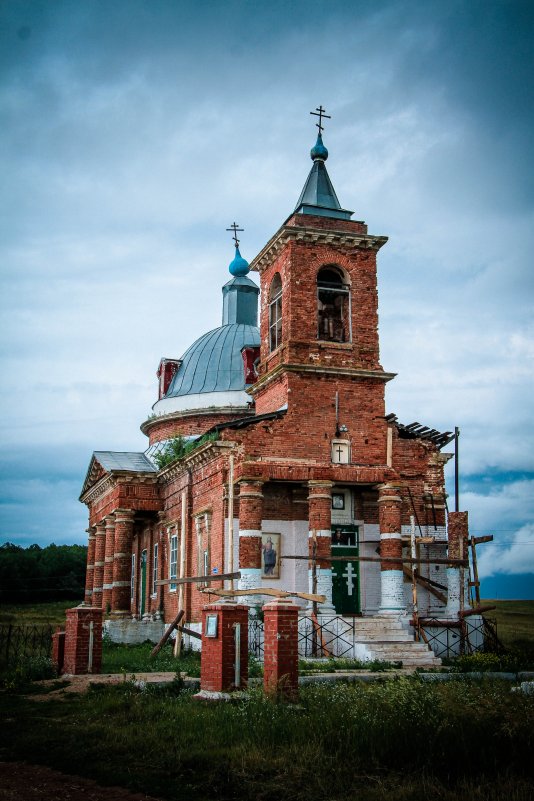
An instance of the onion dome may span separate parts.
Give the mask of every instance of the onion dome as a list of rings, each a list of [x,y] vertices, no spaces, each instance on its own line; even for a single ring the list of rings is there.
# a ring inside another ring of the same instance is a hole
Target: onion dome
[[[235,251],[235,256],[229,266],[229,271],[233,276],[238,277],[246,276],[250,270],[249,264],[241,255],[237,245]]]
[[[327,160],[328,156],[328,149],[324,146],[321,133],[319,133],[317,139],[315,146],[311,149],[310,154],[311,159],[314,161],[318,159],[322,160],[323,162]]]

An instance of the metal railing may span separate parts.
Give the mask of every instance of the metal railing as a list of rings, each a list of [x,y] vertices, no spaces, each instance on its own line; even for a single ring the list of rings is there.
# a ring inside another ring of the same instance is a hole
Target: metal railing
[[[17,663],[23,658],[39,656],[51,656],[52,635],[55,628],[51,625],[32,625],[0,624],[0,666],[7,667]]]
[[[298,652],[300,657],[326,657],[333,656],[337,657],[352,656],[354,647],[356,628],[355,623],[338,616],[330,617],[323,621],[319,622],[307,616],[301,616],[298,622]],[[249,618],[248,638],[248,651],[261,661],[264,657],[264,624],[259,618]]]

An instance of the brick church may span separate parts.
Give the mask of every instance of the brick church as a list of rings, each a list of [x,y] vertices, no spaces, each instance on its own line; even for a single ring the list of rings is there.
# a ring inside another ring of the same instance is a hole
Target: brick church
[[[229,266],[230,278],[222,288],[222,324],[199,337],[180,358],[162,358],[158,370],[158,397],[141,429],[148,439],[146,452],[94,452],[80,498],[89,510],[86,604],[104,608],[111,624],[130,630],[171,621],[183,607],[187,626],[199,631],[202,607],[210,600],[204,589],[278,589],[323,595],[319,616],[403,621],[406,628],[412,613],[412,571],[400,558],[409,555],[415,528],[419,615],[435,618],[457,614],[458,582],[443,562],[448,545],[444,466],[450,457],[441,450],[453,437],[418,424],[404,425],[385,410],[385,385],[395,377],[380,364],[377,306],[377,255],[388,237],[368,233],[368,227],[340,205],[326,168],[328,152],[322,141],[322,120],[319,116],[319,135],[311,151],[312,167],[294,210],[249,264],[241,255],[234,224],[235,256]],[[310,614],[310,602],[297,598],[303,617]],[[246,596],[251,608],[262,604],[261,595]],[[239,579],[219,579],[219,575],[239,572]],[[180,578],[207,578],[180,584]]]

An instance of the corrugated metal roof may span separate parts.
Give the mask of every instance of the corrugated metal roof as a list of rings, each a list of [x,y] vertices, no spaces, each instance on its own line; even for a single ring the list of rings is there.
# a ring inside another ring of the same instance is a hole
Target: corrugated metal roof
[[[117,470],[139,472],[157,472],[157,470],[144,453],[130,452],[120,452],[100,451],[93,453],[94,457],[106,471],[112,471]]]
[[[165,396],[166,398],[203,393],[237,390],[244,390],[245,386],[244,366],[241,351],[244,346],[259,346],[260,342],[259,329],[254,326],[243,324],[232,324],[219,327],[201,336],[184,354],[181,365],[174,378]]]

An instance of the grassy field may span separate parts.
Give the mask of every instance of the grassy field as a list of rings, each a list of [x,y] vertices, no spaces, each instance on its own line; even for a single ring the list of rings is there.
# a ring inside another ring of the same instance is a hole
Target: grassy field
[[[530,650],[534,650],[534,600],[522,601],[493,600],[489,599],[482,601],[483,605],[495,605],[497,609],[488,613],[488,617],[497,619],[498,636],[506,647],[523,647],[530,646]]]
[[[197,801],[275,801],[282,797],[287,801],[405,801],[477,799],[488,801],[530,801],[534,790],[534,697],[512,693],[508,683],[459,680],[442,684],[423,683],[415,677],[368,684],[303,687],[298,705],[281,704],[257,691],[233,704],[200,703],[176,684],[168,688],[146,687],[143,691],[129,682],[113,687],[95,687],[85,695],[42,701],[15,695],[3,696],[4,722],[0,730],[0,761],[28,760],[35,763],[175,801],[190,799]]]
[[[40,625],[48,624],[56,626],[65,624],[65,610],[77,606],[80,602],[79,598],[76,600],[66,600],[48,603],[10,605],[6,604],[0,605],[0,624],[4,624],[9,623],[21,625],[29,625],[31,624]]]
[[[105,785],[119,785],[169,801],[276,801],[394,801],[531,801],[534,795],[534,697],[513,692],[510,682],[472,680],[463,676],[445,683],[424,683],[417,676],[376,682],[302,687],[298,705],[283,704],[256,690],[230,704],[199,703],[176,681],[165,687],[147,685],[143,690],[128,680],[115,687],[93,686],[87,694],[37,700],[13,686],[0,696],[4,724],[0,728],[0,761],[28,761],[93,779]],[[534,644],[534,602],[497,602],[501,635],[508,645]],[[142,672],[152,646],[145,644],[128,649],[106,643],[104,671]],[[53,604],[36,609],[2,608],[0,615],[12,616],[11,622],[62,622],[62,605]],[[154,670],[176,670],[198,675],[199,655],[185,654],[178,664],[166,648],[152,664]]]

